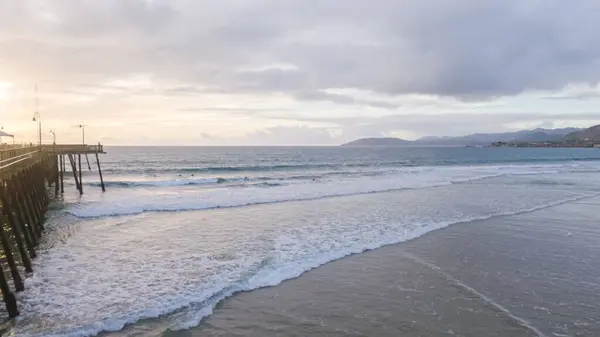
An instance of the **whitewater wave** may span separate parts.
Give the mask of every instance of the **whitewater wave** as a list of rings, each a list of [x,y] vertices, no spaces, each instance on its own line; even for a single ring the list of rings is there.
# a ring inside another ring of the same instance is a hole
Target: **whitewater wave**
[[[360,244],[354,245],[342,251],[336,252],[302,261],[297,264],[276,264],[267,266],[248,279],[221,290],[214,295],[199,303],[202,307],[187,312],[184,319],[178,318],[176,323],[171,325],[170,329],[174,331],[185,330],[199,325],[203,319],[212,314],[215,306],[220,302],[238,292],[253,290],[266,287],[275,286],[286,280],[296,278],[309,271],[330,262],[338,260],[353,254],[357,254],[391,245],[400,243],[415,239],[433,231],[457,224],[491,219],[496,217],[523,214],[545,209],[567,203],[592,198],[600,194],[589,194],[585,196],[571,198],[513,212],[501,212],[484,216],[467,217],[456,222],[442,222],[426,225],[413,230],[404,231],[401,236],[385,238],[379,241],[366,244]],[[193,307],[194,303],[187,304]]]
[[[140,163],[140,166],[128,167],[112,167],[104,170],[106,172],[113,172],[120,173],[124,172],[131,173],[180,173],[184,174],[207,173],[250,172],[288,171],[302,171],[323,170],[327,169],[332,170],[342,170],[352,168],[383,167],[412,167],[416,166],[407,161],[398,161],[394,162],[374,163],[360,163],[328,164],[324,163],[318,164],[288,164],[266,165],[251,165],[227,166],[183,167],[185,166],[163,167],[157,167],[153,168],[143,167],[144,163]]]
[[[305,163],[275,164],[238,165],[228,166],[207,166],[203,163],[196,166],[185,166],[186,162],[172,163],[170,167],[161,166],[152,168],[152,162],[130,162],[133,166],[124,166],[119,162],[104,162],[108,167],[102,170],[108,173],[126,173],[161,174],[165,173],[186,174],[232,173],[249,172],[272,172],[329,170],[333,171],[360,170],[366,168],[395,169],[418,167],[448,167],[469,165],[478,166],[492,165],[496,166],[509,165],[532,165],[539,164],[544,165],[553,164],[598,162],[600,158],[578,157],[571,158],[508,158],[500,160],[493,160],[477,158],[443,159],[428,163],[421,163],[409,160],[370,162],[322,163],[309,164]]]
[[[260,174],[249,175],[199,176],[194,177],[194,173],[185,175],[173,173],[179,169],[164,172],[160,175],[142,176],[138,174],[119,176],[117,180],[111,180],[109,175],[104,183],[106,186],[119,188],[152,187],[163,187],[224,185],[236,187],[245,186],[279,186],[292,183],[351,178],[369,177],[418,175],[438,172],[442,175],[446,172],[457,172],[464,171],[477,175],[473,178],[469,176],[453,179],[452,182],[461,182],[479,179],[478,175],[484,178],[511,175],[529,175],[567,173],[575,172],[584,173],[594,173],[600,170],[596,165],[576,164],[510,164],[502,165],[461,166],[443,167],[428,166],[416,167],[388,167],[372,166],[359,170],[352,169],[286,173]],[[88,181],[84,184],[96,187],[101,186],[99,181]],[[262,185],[257,182],[268,182]],[[243,170],[232,172],[239,173]]]
[[[141,180],[134,175],[131,180],[119,179],[121,180],[108,180],[104,181],[105,186],[122,188],[139,187],[167,187],[224,184],[236,184],[241,187],[240,182],[246,185],[269,186],[278,186],[288,182],[313,181],[335,177],[370,176],[388,175],[391,171],[343,171],[341,172],[322,172],[318,174],[303,174],[279,176],[249,176],[209,177],[183,177],[179,176],[175,177],[168,177],[161,179],[153,179]],[[94,181],[90,182],[84,182],[85,185],[96,187],[102,186],[99,181]],[[403,173],[410,174],[422,172],[421,170],[410,170]]]
[[[559,181],[548,179],[536,179],[531,181],[530,180],[530,184],[538,185],[555,186],[573,186],[578,185],[574,182],[564,181]]]
[[[139,194],[134,191],[126,191],[105,195],[101,200],[79,203],[69,208],[68,213],[81,218],[90,218],[108,216],[133,215],[148,212],[186,211],[238,207],[252,205],[316,199],[411,189],[429,188],[455,184],[470,183],[492,178],[537,176],[535,180],[509,182],[510,184],[559,185],[575,186],[573,182],[561,181],[555,179],[566,173],[598,172],[598,168],[578,165],[508,165],[500,166],[437,168],[424,167],[387,172],[383,174],[328,177],[301,179],[297,176],[287,177],[255,177],[247,180],[241,177],[187,180],[174,180],[142,182],[143,186],[162,187],[200,184],[206,186],[212,185],[224,187],[219,188],[178,190],[158,189],[150,194]],[[546,174],[552,177],[548,182],[541,182],[539,176]],[[137,182],[126,182],[137,186]]]
[[[201,179],[180,179],[145,181],[105,181],[104,183],[105,187],[131,188],[134,187],[147,187],[145,188],[159,187],[200,186],[226,185],[228,187],[270,187],[281,186],[285,184],[283,181],[287,179],[279,179],[271,178],[267,179],[233,178],[203,178]],[[83,183],[93,187],[100,187],[102,183],[98,182]],[[315,180],[319,177],[315,177],[311,180]]]
[[[136,180],[124,181],[104,181],[105,186],[110,187],[166,187],[179,186],[202,185],[207,185],[221,183],[225,182],[223,179],[223,181],[218,178],[202,178],[198,179],[182,179],[160,180],[134,181]],[[84,183],[90,186],[98,187],[102,184],[99,182]]]
[[[409,228],[404,224],[389,224],[384,226],[389,229],[377,235],[347,242],[338,249],[322,251],[317,249],[315,254],[306,256],[300,255],[292,260],[280,259],[263,259],[249,263],[242,262],[244,271],[240,279],[232,283],[226,278],[218,282],[223,282],[194,293],[183,289],[178,295],[171,298],[161,298],[154,306],[131,311],[117,316],[99,320],[92,323],[51,333],[25,333],[21,335],[36,337],[46,336],[57,337],[84,337],[93,336],[103,332],[119,331],[127,325],[145,319],[167,316],[172,331],[186,329],[199,325],[201,321],[212,313],[216,304],[238,292],[276,285],[286,280],[297,277],[310,270],[332,261],[340,259],[346,256],[417,238],[429,232],[455,224],[488,219],[500,216],[521,214],[539,210],[569,202],[597,196],[598,194],[590,193],[514,210],[502,210],[482,215],[465,216],[449,221],[437,221],[414,225]],[[291,254],[295,256],[294,252],[304,246],[296,244],[290,247],[288,242],[284,242],[277,248],[279,252],[292,248]],[[45,281],[34,275],[33,286],[40,285]],[[63,310],[59,308],[46,310]]]
[[[385,176],[379,177],[360,177],[356,179],[328,181],[313,181],[303,184],[288,185],[282,184],[265,184],[239,189],[216,189],[194,193],[169,193],[163,196],[138,196],[134,199],[128,194],[113,195],[113,199],[106,198],[100,202],[81,203],[74,205],[68,209],[69,213],[80,218],[94,218],[108,216],[134,215],[146,212],[166,212],[204,210],[220,208],[229,208],[245,206],[317,199],[375,193],[443,186],[458,183],[463,183],[502,176],[502,174],[495,173],[475,176],[450,178],[436,176],[418,175],[406,178]],[[262,187],[271,187],[268,194],[258,189]]]

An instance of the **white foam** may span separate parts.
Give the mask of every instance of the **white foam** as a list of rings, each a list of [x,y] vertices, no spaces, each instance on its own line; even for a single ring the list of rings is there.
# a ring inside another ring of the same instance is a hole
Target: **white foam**
[[[473,181],[501,176],[554,174],[582,170],[596,170],[600,168],[596,163],[584,164],[542,165],[514,165],[492,166],[404,168],[392,171],[388,174],[369,176],[346,177],[317,181],[310,181],[299,184],[289,184],[271,187],[267,189],[255,186],[244,188],[226,188],[200,189],[176,183],[173,188],[168,188],[170,183],[165,185],[163,189],[154,189],[150,192],[133,189],[129,190],[121,190],[117,193],[107,193],[99,200],[93,198],[93,194],[85,194],[83,201],[68,211],[79,218],[86,218],[119,215],[131,215],[146,212],[197,210],[225,207],[235,207],[256,204],[315,199],[329,197],[370,193],[394,190],[432,187]]]
[[[215,304],[239,291],[247,291],[271,286],[275,286],[286,280],[298,277],[304,273],[332,261],[338,260],[347,256],[411,240],[419,237],[432,231],[446,227],[461,222],[466,222],[489,219],[493,217],[507,215],[515,215],[534,211],[581,199],[578,197],[567,200],[537,207],[517,212],[510,212],[480,217],[465,218],[461,221],[455,223],[449,222],[444,222],[433,224],[410,231],[404,231],[403,235],[397,237],[384,239],[366,244],[353,246],[341,251],[333,252],[328,255],[319,256],[304,260],[297,264],[283,264],[271,266],[260,271],[256,276],[234,288],[222,293],[219,297],[211,299],[201,310],[188,312],[186,317],[175,322],[169,329],[176,331],[188,329],[199,325],[204,318],[212,314]],[[535,332],[541,337],[545,336],[525,321],[511,315],[516,320],[523,325]],[[508,310],[495,303],[483,295],[477,293],[479,296],[492,303],[506,313],[511,314]],[[452,278],[453,281],[460,282]],[[474,289],[468,288],[474,292]],[[462,286],[468,287],[461,283]]]
[[[455,185],[434,190],[418,190],[390,195],[377,195],[349,200],[325,200],[313,203],[289,204],[221,211],[168,214],[149,213],[127,218],[104,218],[85,221],[78,224],[71,239],[40,252],[34,266],[35,274],[26,281],[26,290],[20,298],[23,318],[14,332],[22,336],[92,336],[102,331],[115,331],[141,319],[169,315],[172,329],[184,329],[198,324],[218,302],[236,292],[274,285],[328,262],[348,255],[415,238],[429,232],[455,223],[531,211],[594,195],[590,192],[575,192],[568,190],[535,190],[528,186],[484,185]]]
[[[156,180],[125,180],[110,182],[105,182],[109,186],[113,185],[120,186],[129,186],[152,187],[166,187],[177,186],[198,185],[215,184],[219,182],[219,178],[174,178],[176,179]],[[98,183],[94,183],[95,185]]]

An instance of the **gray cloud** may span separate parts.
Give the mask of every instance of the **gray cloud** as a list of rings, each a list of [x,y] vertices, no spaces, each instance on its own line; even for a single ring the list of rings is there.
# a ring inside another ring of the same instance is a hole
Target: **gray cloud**
[[[216,135],[210,135],[203,132],[197,142],[200,145],[237,145],[241,144],[246,145],[266,146],[275,144],[279,146],[316,145],[337,145],[340,140],[332,136],[328,128],[301,126],[275,126],[255,131],[243,136],[230,138],[220,137]]]
[[[599,97],[597,84],[600,80],[600,41],[597,37],[599,0],[451,0],[375,0],[371,1],[283,0],[79,0],[5,0],[0,2],[0,78],[27,87],[37,81],[43,89],[42,106],[54,119],[76,119],[103,126],[99,133],[138,127],[141,131],[155,124],[171,125],[172,137],[165,130],[164,142],[271,144],[334,144],[366,136],[384,136],[407,130],[418,135],[456,135],[468,133],[505,131],[518,123],[543,126],[562,125],[556,121],[595,121],[595,114],[570,112],[555,114],[527,111],[537,105],[528,95],[527,102],[505,107],[514,113],[497,112],[501,106],[463,104],[459,101],[487,100],[534,90],[556,91],[570,84],[579,84],[579,88],[541,97],[549,99],[595,100]],[[411,100],[406,93],[453,97],[448,99]],[[236,127],[236,138],[227,139],[213,134],[230,126]],[[342,116],[405,112],[414,107],[411,114],[351,118]],[[193,135],[178,135],[182,127],[201,123]],[[114,143],[136,141],[137,133],[127,137],[105,138]],[[127,79],[149,78],[147,85],[127,85]],[[32,99],[23,95],[18,106],[25,112]],[[228,102],[229,96],[220,94],[242,94],[239,102]],[[245,137],[239,136],[245,131],[263,127]],[[213,122],[224,116],[231,124]],[[156,103],[156,113],[144,111]],[[358,89],[353,91],[327,90],[338,88]],[[327,116],[329,107],[337,117]],[[586,112],[594,107],[580,105]]]
[[[376,137],[401,136],[404,131],[419,137],[431,135],[438,136],[457,136],[475,133],[489,133],[515,131],[509,124],[527,122],[530,128],[540,127],[544,128],[565,127],[561,123],[584,121],[600,121],[599,114],[591,113],[567,113],[550,115],[542,113],[499,113],[475,115],[463,113],[453,114],[419,115],[390,115],[378,118],[359,117],[349,118],[327,118],[289,117],[284,114],[280,115],[274,114],[271,118],[298,122],[298,126],[274,126],[255,131],[243,136],[227,137],[219,133],[201,132],[196,136],[183,134],[179,137],[160,140],[160,145],[180,145],[184,144],[209,145],[337,145],[364,137]],[[156,140],[146,137],[135,136],[127,138],[119,137],[103,137],[102,141],[108,144],[125,144],[148,145],[156,144]],[[308,126],[316,123],[325,123],[331,126]]]
[[[474,114],[460,113],[425,115],[412,114],[408,115],[390,115],[381,118],[345,121],[339,121],[342,128],[356,135],[369,134],[375,136],[381,136],[397,130],[410,130],[419,135],[456,136],[479,132],[494,132],[515,131],[509,125],[517,123],[525,123],[539,127],[544,127],[550,124],[554,126],[556,121],[598,121],[600,114],[596,113],[565,113],[549,115],[541,112],[523,112],[521,113],[496,113]]]
[[[338,136],[332,137],[331,142],[337,144],[363,137],[381,137],[388,136],[396,132],[409,132],[421,136],[459,136],[478,132],[487,133],[515,131],[510,125],[516,123],[526,123],[533,128],[537,127],[550,128],[560,126],[555,122],[600,121],[600,113],[565,113],[548,115],[542,112],[524,112],[520,113],[494,113],[476,114],[460,113],[438,114],[417,114],[389,115],[377,118],[363,117],[345,118],[313,117],[292,117],[280,116],[281,119],[292,119],[302,123],[310,123],[319,122],[334,125],[328,128],[318,128],[319,130],[334,129],[341,131]],[[296,129],[297,133],[308,129]]]
[[[597,82],[600,78],[600,39],[595,35],[599,27],[595,16],[600,10],[600,2],[593,0],[566,2],[559,0],[511,0],[399,1],[395,0],[301,1],[276,1],[272,0],[230,1],[153,0],[59,1],[8,0],[0,3],[0,71],[17,75],[60,77],[66,82],[75,78],[92,82],[101,77],[112,77],[145,72],[154,74],[158,78],[174,78],[191,85],[206,85],[228,92],[278,91],[288,93],[299,99],[332,101],[340,103],[371,105],[375,102],[350,101],[335,95],[315,94],[324,89],[350,87],[391,94],[419,93],[454,96],[465,100],[516,94],[528,89],[556,89],[573,82]],[[258,66],[281,62],[295,65],[299,69],[293,72],[276,70],[248,73],[237,71],[241,66]]]
[[[177,111],[189,112],[208,111],[217,111],[226,112],[230,114],[239,114],[244,115],[258,113],[256,114],[265,113],[278,112],[285,111],[289,111],[289,109],[282,109],[260,108],[235,108],[219,107],[208,106],[204,107],[195,107],[181,108]]]
[[[299,91],[293,96],[301,100],[305,100],[309,101],[311,100],[328,101],[340,104],[360,105],[388,109],[395,109],[399,107],[399,104],[389,103],[384,101],[380,101],[363,99],[354,98],[354,97],[317,91],[313,92],[305,92]]]

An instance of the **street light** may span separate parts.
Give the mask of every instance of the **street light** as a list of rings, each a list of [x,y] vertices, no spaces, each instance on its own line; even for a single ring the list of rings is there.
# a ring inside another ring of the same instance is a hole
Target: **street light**
[[[42,149],[42,145],[41,126],[41,119],[40,115],[38,111],[38,88],[36,83],[35,88],[35,111],[32,119],[35,123],[37,120],[38,124],[38,128],[39,144],[40,150]]]
[[[82,129],[82,144],[86,145],[85,144],[85,127],[86,125],[81,124],[77,126]]]
[[[38,138],[40,149],[42,145],[41,127],[42,129],[41,122],[41,118],[39,112],[36,111],[33,116],[32,121],[36,122],[37,120],[38,124],[38,132],[39,140]]]

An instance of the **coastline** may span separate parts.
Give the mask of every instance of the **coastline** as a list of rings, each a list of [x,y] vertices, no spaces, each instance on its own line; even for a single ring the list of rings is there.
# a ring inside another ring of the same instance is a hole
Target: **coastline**
[[[591,268],[600,262],[600,249],[595,243],[600,237],[600,229],[589,224],[599,219],[594,210],[600,205],[600,198],[596,197],[531,212],[459,224],[435,231],[413,240],[380,248],[334,261],[275,286],[236,294],[218,304],[213,314],[203,319],[199,326],[188,330],[168,331],[161,320],[148,320],[126,328],[122,331],[104,335],[113,337],[147,335],[177,337],[247,336],[344,336],[348,335],[371,336],[454,336],[590,336],[600,334],[600,323],[596,318],[600,312],[600,294],[597,282],[600,272]]]

